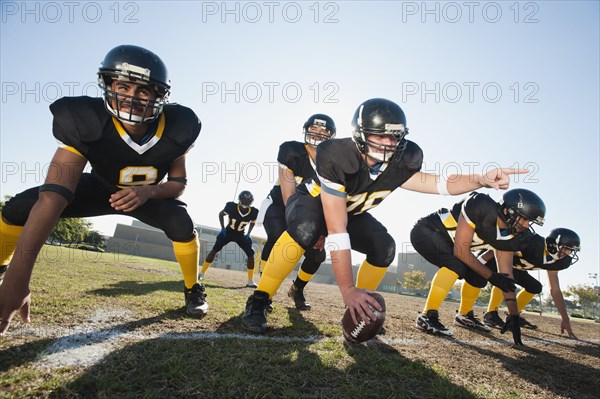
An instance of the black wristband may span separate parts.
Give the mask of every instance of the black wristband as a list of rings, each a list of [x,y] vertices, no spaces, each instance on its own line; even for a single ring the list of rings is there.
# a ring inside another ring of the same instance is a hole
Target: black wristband
[[[506,302],[507,302],[511,301],[516,302],[516,299],[512,298],[508,298],[503,300]]]
[[[44,184],[39,187],[39,193],[47,191],[53,192],[59,194],[65,198],[69,204],[71,203],[74,197],[74,193],[72,191],[65,187],[60,185],[54,184]]]
[[[167,180],[169,181],[173,181],[181,183],[185,185],[187,185],[187,179],[183,177],[168,177]]]

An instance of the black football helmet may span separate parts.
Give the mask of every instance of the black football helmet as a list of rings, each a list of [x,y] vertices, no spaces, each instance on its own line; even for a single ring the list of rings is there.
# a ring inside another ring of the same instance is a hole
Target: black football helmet
[[[571,265],[578,261],[578,257],[577,252],[581,250],[581,240],[577,233],[569,229],[563,228],[557,228],[552,230],[546,238],[546,245],[548,252],[554,259],[558,260],[562,249],[565,248],[571,250],[570,255],[572,259]]]
[[[151,122],[157,119],[162,111],[163,107],[168,101],[170,90],[170,83],[166,66],[158,56],[145,48],[131,45],[121,45],[109,51],[103,61],[98,73],[98,84],[104,92],[105,106],[108,112],[124,123],[134,125]],[[157,99],[151,101],[134,96],[119,94],[111,89],[113,80],[119,80],[148,85],[157,92]],[[134,104],[138,107],[143,106],[142,116],[133,114]],[[124,103],[129,105],[129,112],[120,111],[121,107]],[[117,103],[113,108],[113,102]]]
[[[409,133],[406,124],[406,117],[403,110],[395,103],[389,100],[381,98],[375,98],[366,101],[359,105],[352,119],[353,134],[353,138],[360,152],[373,159],[379,162],[388,162],[392,160],[399,161],[406,146],[405,136]],[[380,145],[368,140],[369,135],[391,135],[395,140],[395,145]],[[382,153],[369,151],[369,147],[375,148],[383,151]]]
[[[332,118],[327,115],[323,114],[314,114],[307,119],[303,126],[304,139],[305,143],[311,146],[316,146],[322,142],[331,138],[334,138],[336,133],[336,128],[335,123]],[[327,130],[329,133],[329,135],[312,132],[307,131],[311,126],[315,126]]]
[[[546,206],[540,197],[531,191],[519,188],[510,190],[505,192],[499,204],[499,215],[504,220],[512,234],[519,234],[517,227],[518,217],[520,216],[526,219],[530,222],[542,226],[545,220]],[[530,233],[534,232],[530,225]]]
[[[254,198],[251,192],[246,190],[243,191],[238,195],[239,204],[244,207],[249,207],[253,204]]]

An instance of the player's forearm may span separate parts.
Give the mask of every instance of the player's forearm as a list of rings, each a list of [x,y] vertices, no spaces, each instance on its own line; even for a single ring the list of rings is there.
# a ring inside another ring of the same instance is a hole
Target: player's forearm
[[[38,255],[42,247],[55,227],[60,215],[68,203],[58,194],[51,192],[42,192],[38,200],[31,210],[29,217],[21,233],[17,242],[14,255],[10,264],[9,271],[18,274],[18,279],[28,284],[30,279],[32,270]]]
[[[331,251],[330,253],[332,266],[337,283],[340,290],[343,295],[346,290],[350,288],[354,287],[354,280],[352,271],[351,260],[351,250],[342,250],[340,251]]]
[[[454,254],[459,260],[465,264],[471,269],[477,273],[484,278],[489,279],[492,273],[491,270],[481,263],[473,254],[470,250],[470,246],[468,249],[461,248],[455,245],[454,250]]]
[[[172,181],[168,181],[157,185],[149,185],[145,187],[148,189],[149,194],[149,198],[178,198],[184,193],[185,189],[185,185],[181,183]]]
[[[568,321],[569,319],[568,313],[566,307],[566,306],[562,292],[559,288],[558,290],[551,290],[551,292],[550,292],[556,307],[560,315],[563,320]]]
[[[480,174],[464,175],[460,175],[454,174],[447,177],[446,187],[449,194],[454,195],[464,194],[483,187],[483,178]]]

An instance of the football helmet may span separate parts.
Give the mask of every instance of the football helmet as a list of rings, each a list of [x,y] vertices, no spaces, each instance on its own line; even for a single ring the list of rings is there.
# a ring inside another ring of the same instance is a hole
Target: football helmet
[[[528,190],[519,188],[510,190],[505,192],[502,198],[499,202],[499,214],[508,226],[509,230],[512,234],[517,234],[521,231],[517,230],[518,218],[520,216],[526,219],[530,222],[542,226],[545,220],[546,207],[542,199],[536,194]],[[534,232],[531,224],[528,232],[532,233]]]
[[[560,255],[562,249],[565,248],[571,250],[570,255],[572,259],[571,265],[578,261],[578,257],[577,252],[581,250],[581,240],[577,233],[569,229],[563,228],[557,228],[552,230],[546,238],[546,246],[549,254],[556,260],[560,259],[559,255]]]
[[[409,133],[406,124],[406,117],[402,109],[395,103],[389,100],[381,98],[374,98],[361,103],[354,114],[352,121],[353,132],[352,136],[360,152],[371,158],[379,162],[388,162],[392,160],[399,161],[406,146],[405,136]],[[395,143],[391,145],[381,145],[369,140],[369,135],[387,135],[391,136],[395,139]],[[373,149],[379,151],[374,153]]]
[[[131,45],[121,45],[109,51],[103,61],[98,73],[98,84],[104,93],[105,106],[108,112],[124,123],[134,125],[151,122],[157,119],[162,111],[163,107],[168,101],[170,90],[170,83],[166,66],[158,56],[145,48]],[[157,95],[156,100],[150,100],[118,93],[111,89],[113,80],[124,81],[147,85],[156,91]],[[134,105],[138,108],[143,105],[143,112],[141,116],[133,114]],[[123,104],[128,104],[129,112],[120,110]]]
[[[249,207],[253,204],[254,198],[251,192],[246,190],[243,191],[238,195],[239,204],[244,207]]]
[[[331,138],[334,138],[336,133],[336,128],[335,123],[332,118],[327,115],[323,114],[314,114],[307,119],[303,126],[304,140],[305,143],[311,146],[316,146],[322,142]],[[308,130],[311,126],[315,126],[327,130],[329,134],[325,134],[313,132],[309,132]]]

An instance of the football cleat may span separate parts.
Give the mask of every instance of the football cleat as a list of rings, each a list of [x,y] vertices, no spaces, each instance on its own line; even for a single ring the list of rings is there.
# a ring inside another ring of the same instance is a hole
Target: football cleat
[[[439,314],[437,310],[429,310],[424,314],[419,314],[416,320],[416,324],[417,328],[423,331],[428,333],[447,336],[451,336],[453,335],[452,331],[444,326],[439,320]]]
[[[531,329],[533,330],[537,330],[538,328],[538,326],[528,321],[521,315],[520,318],[520,326],[523,328]]]
[[[474,316],[473,309],[465,315],[457,313],[454,320],[455,325],[471,329],[484,331],[488,332],[492,330],[492,328],[483,323],[483,322]]]
[[[198,280],[201,281],[204,279],[204,275],[203,273],[199,273],[198,276]]]
[[[301,310],[311,310],[311,305],[305,300],[304,293],[303,289],[300,289],[295,285],[293,283],[288,292],[288,296],[294,300],[295,305],[296,309]]]
[[[266,332],[267,326],[267,322],[266,315],[267,309],[271,302],[268,293],[263,291],[256,291],[248,298],[245,310],[242,316],[242,325],[249,331],[262,334]]]
[[[490,311],[492,312],[488,312],[484,313],[483,320],[484,324],[485,324],[490,327],[496,327],[501,329],[504,328],[505,323],[500,316],[499,317],[498,311]]]
[[[248,280],[245,286],[246,287],[253,288],[257,288],[257,284],[252,280]]]
[[[198,317],[204,317],[208,312],[209,306],[205,300],[206,298],[205,287],[197,282],[191,289],[184,288],[186,309],[186,313],[191,316]]]

